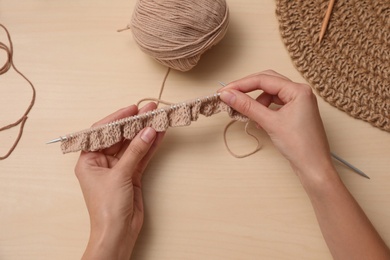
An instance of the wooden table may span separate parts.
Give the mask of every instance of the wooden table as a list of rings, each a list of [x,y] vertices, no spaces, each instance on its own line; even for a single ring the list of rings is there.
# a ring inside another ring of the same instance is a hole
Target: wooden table
[[[128,31],[120,33],[115,31],[128,23],[136,0],[92,1],[1,0],[0,5],[0,21],[10,30],[14,44],[14,59],[16,66],[32,80],[37,90],[37,100],[27,122],[24,134],[17,148],[9,158],[0,162],[0,259],[78,259],[83,253],[89,234],[89,220],[77,179],[73,171],[78,154],[62,155],[59,145],[45,145],[46,141],[64,134],[86,128],[99,119],[122,107],[132,104],[144,97],[156,97],[166,69],[140,51]],[[170,129],[161,148],[146,172],[143,181],[146,213],[144,226],[134,253],[134,259],[331,259],[308,198],[286,160],[276,151],[266,134],[257,132],[263,143],[263,150],[247,159],[234,159],[225,149],[222,137],[223,128],[229,120],[225,113],[209,118],[203,118],[189,127]],[[213,93],[219,88],[217,81],[229,82],[255,72],[272,68],[296,81],[305,82],[293,65],[280,38],[273,0],[229,0],[231,23],[228,33],[223,41],[206,54],[196,68],[186,73],[173,71],[169,76],[163,96],[165,100],[180,101]],[[354,119],[319,99],[320,107],[332,150],[370,175],[371,180],[364,179],[338,163],[337,167],[344,181],[388,244],[390,243],[390,134],[375,128],[362,121]],[[0,77],[0,125],[8,124],[20,116],[28,104],[31,94],[29,87],[13,70]],[[246,152],[256,145],[242,133],[242,125],[236,125],[229,133],[229,143],[236,152]],[[16,129],[0,133],[0,155],[7,151],[17,133]],[[0,51],[0,64],[5,61],[5,53]],[[5,34],[1,31],[0,40],[6,42]]]

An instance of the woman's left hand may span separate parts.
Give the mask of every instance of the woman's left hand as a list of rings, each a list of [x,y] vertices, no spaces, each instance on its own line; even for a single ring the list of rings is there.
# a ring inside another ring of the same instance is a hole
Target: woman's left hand
[[[140,132],[131,142],[125,140],[111,147],[98,152],[81,152],[79,159],[75,168],[75,172],[80,184],[90,217],[91,228],[89,241],[82,259],[129,259],[143,223],[144,213],[141,186],[142,174],[156,149],[162,140],[164,133],[156,133],[154,129],[147,127]],[[97,122],[94,126],[103,124],[151,110],[156,109],[156,104],[150,103],[140,110],[134,105],[120,110]]]

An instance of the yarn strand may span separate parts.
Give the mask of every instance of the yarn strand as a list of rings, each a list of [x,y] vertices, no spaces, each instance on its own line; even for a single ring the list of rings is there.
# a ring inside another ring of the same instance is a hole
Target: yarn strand
[[[4,74],[12,68],[22,77],[28,82],[31,87],[32,91],[32,95],[30,103],[22,116],[14,122],[5,126],[0,127],[0,132],[14,127],[20,124],[19,132],[14,142],[11,147],[8,151],[4,156],[0,156],[0,160],[4,160],[10,156],[18,144],[20,140],[23,133],[24,127],[30,111],[34,105],[36,97],[36,91],[34,86],[30,80],[22,73],[17,69],[13,61],[13,46],[10,34],[6,27],[0,23],[0,26],[5,30],[9,44],[9,48],[5,43],[0,42],[0,49],[4,50],[7,54],[7,58],[6,62],[0,69],[0,75]]]
[[[158,99],[161,100],[165,85],[167,79],[169,74],[170,74],[170,72],[171,68],[168,68],[163,80],[162,84],[161,85],[159,94]],[[157,104],[158,107],[160,102],[160,101],[158,101]]]
[[[231,120],[225,127],[223,134],[224,142],[225,146],[228,151],[233,157],[241,159],[242,158],[248,157],[256,153],[260,150],[261,150],[262,146],[259,139],[253,134],[249,132],[248,127],[251,121],[247,121],[245,124],[245,133],[249,136],[253,137],[257,142],[257,144],[256,148],[252,151],[241,155],[237,154],[230,149],[227,139],[227,132],[231,125],[232,126],[235,122],[236,124],[237,120]]]
[[[136,103],[136,105],[139,109],[141,103],[143,102],[150,101],[156,102],[157,106],[158,107],[160,103],[164,104],[165,105],[172,105],[173,103],[168,101],[162,100],[162,96],[164,89],[167,78],[170,73],[170,69],[169,67],[163,79],[163,81],[160,87],[160,89],[159,93],[158,98],[154,98],[148,97],[150,98],[144,98],[140,100]]]

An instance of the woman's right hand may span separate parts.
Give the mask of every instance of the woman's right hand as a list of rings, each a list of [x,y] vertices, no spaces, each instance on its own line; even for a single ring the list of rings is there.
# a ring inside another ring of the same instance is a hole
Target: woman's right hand
[[[268,133],[274,144],[281,153],[288,159],[297,175],[302,179],[301,177],[320,178],[328,176],[320,176],[318,169],[326,169],[333,168],[329,146],[317,104],[316,97],[308,85],[293,82],[289,79],[273,71],[267,71],[249,76],[231,83],[219,90],[222,100],[234,109],[253,120]],[[263,92],[255,99],[244,93],[262,89]],[[279,105],[276,109],[269,108],[272,103]],[[326,171],[331,175],[335,171]]]

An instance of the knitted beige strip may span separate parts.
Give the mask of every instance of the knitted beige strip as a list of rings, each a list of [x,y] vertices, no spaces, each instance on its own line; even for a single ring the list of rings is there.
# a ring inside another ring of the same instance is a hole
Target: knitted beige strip
[[[201,114],[207,117],[220,112],[224,111],[228,113],[230,117],[238,121],[247,122],[248,118],[237,112],[221,101],[218,94],[209,96],[175,104],[141,114],[125,118],[100,126],[95,127],[71,134],[63,138],[61,145],[63,153],[75,152],[80,150],[87,151],[96,151],[107,148],[125,139],[132,140],[144,127],[152,127],[158,132],[166,131],[170,127],[186,126],[190,125],[192,121],[196,121]]]

